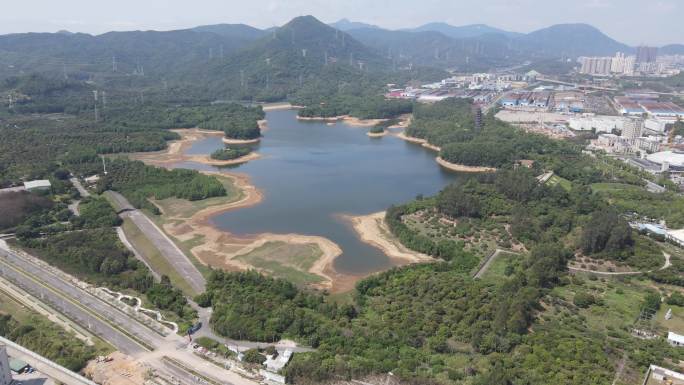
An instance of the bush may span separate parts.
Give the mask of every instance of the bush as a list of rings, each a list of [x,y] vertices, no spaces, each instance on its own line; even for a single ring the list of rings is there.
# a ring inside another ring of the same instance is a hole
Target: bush
[[[582,292],[576,294],[573,300],[573,303],[577,306],[581,308],[586,308],[596,303],[596,300],[594,296],[590,294]]]
[[[258,349],[252,349],[248,350],[244,352],[243,361],[249,363],[257,364],[262,365],[266,361],[266,357],[259,352]]]

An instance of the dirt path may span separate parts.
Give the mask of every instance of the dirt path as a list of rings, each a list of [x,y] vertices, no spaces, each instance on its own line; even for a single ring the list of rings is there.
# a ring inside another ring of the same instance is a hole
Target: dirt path
[[[671,256],[669,253],[663,252],[663,256],[665,257],[665,261],[663,265],[659,268],[657,270],[639,271],[615,272],[606,272],[587,269],[573,267],[569,266],[568,269],[572,271],[584,272],[593,274],[610,276],[633,275],[646,274],[650,273],[654,271],[658,271],[663,270],[671,266]]]

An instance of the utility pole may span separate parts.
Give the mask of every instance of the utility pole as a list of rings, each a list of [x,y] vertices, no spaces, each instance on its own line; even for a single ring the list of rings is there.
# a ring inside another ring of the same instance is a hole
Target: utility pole
[[[102,162],[103,166],[103,174],[106,175],[107,175],[105,159],[104,155],[101,155]]]
[[[9,109],[12,110],[14,106],[14,102],[12,93],[11,92],[8,96],[9,100]]]
[[[116,56],[112,56],[112,70],[113,72],[117,72],[117,65]]]

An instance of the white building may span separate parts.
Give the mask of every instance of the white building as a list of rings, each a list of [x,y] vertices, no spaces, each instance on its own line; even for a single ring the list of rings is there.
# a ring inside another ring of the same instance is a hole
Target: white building
[[[635,144],[638,149],[645,151],[649,153],[654,153],[659,151],[661,147],[661,143],[662,137],[650,136],[648,137],[640,137],[636,139]]]
[[[681,246],[684,246],[684,229],[681,229],[677,230],[668,230],[666,234],[666,239],[667,239]],[[668,342],[669,340],[669,333],[668,335]]]
[[[667,340],[670,345],[679,347],[680,346],[684,346],[684,336],[678,334],[673,332],[668,332]]]
[[[47,190],[51,188],[51,184],[49,180],[33,180],[35,181],[30,181],[24,182],[24,186],[27,191],[43,190]]]
[[[588,116],[576,117],[571,118],[568,122],[571,129],[578,131],[590,131],[593,129],[598,133],[604,132],[611,133],[614,129],[617,130],[622,131],[625,123],[627,119],[623,117],[614,116],[586,115]]]
[[[668,124],[672,124],[675,120],[671,120],[659,118],[649,118],[644,121],[644,128],[653,132],[660,133],[664,133],[666,130]]]
[[[642,134],[643,126],[644,124],[642,119],[636,118],[631,118],[625,121],[624,120],[621,136],[629,140],[633,140],[640,137]]]
[[[684,383],[684,374],[677,372],[661,367],[654,365],[650,365],[648,372],[651,378],[664,384],[680,385]],[[648,377],[647,376],[646,380],[648,384],[651,384]]]

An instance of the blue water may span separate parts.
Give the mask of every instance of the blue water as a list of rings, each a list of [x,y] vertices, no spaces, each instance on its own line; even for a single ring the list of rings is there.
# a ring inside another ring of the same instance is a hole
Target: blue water
[[[370,138],[366,135],[367,128],[354,127],[341,123],[330,125],[319,122],[304,122],[296,119],[296,111],[282,110],[267,112],[269,130],[264,132],[262,141],[253,148],[262,155],[261,159],[237,166],[229,170],[248,174],[253,182],[264,194],[264,200],[258,205],[217,215],[211,220],[218,228],[240,235],[264,233],[293,233],[326,237],[339,245],[344,252],[335,262],[336,270],[348,274],[366,274],[391,267],[390,259],[378,249],[361,242],[349,224],[337,217],[339,213],[354,214],[367,214],[384,210],[391,205],[404,203],[419,194],[432,195],[449,183],[460,179],[460,175],[444,170],[435,163],[435,153],[419,146],[394,137]],[[191,154],[207,154],[223,146],[220,138],[212,137],[195,143],[187,152]],[[217,169],[213,167],[185,161],[175,166],[199,169]]]

